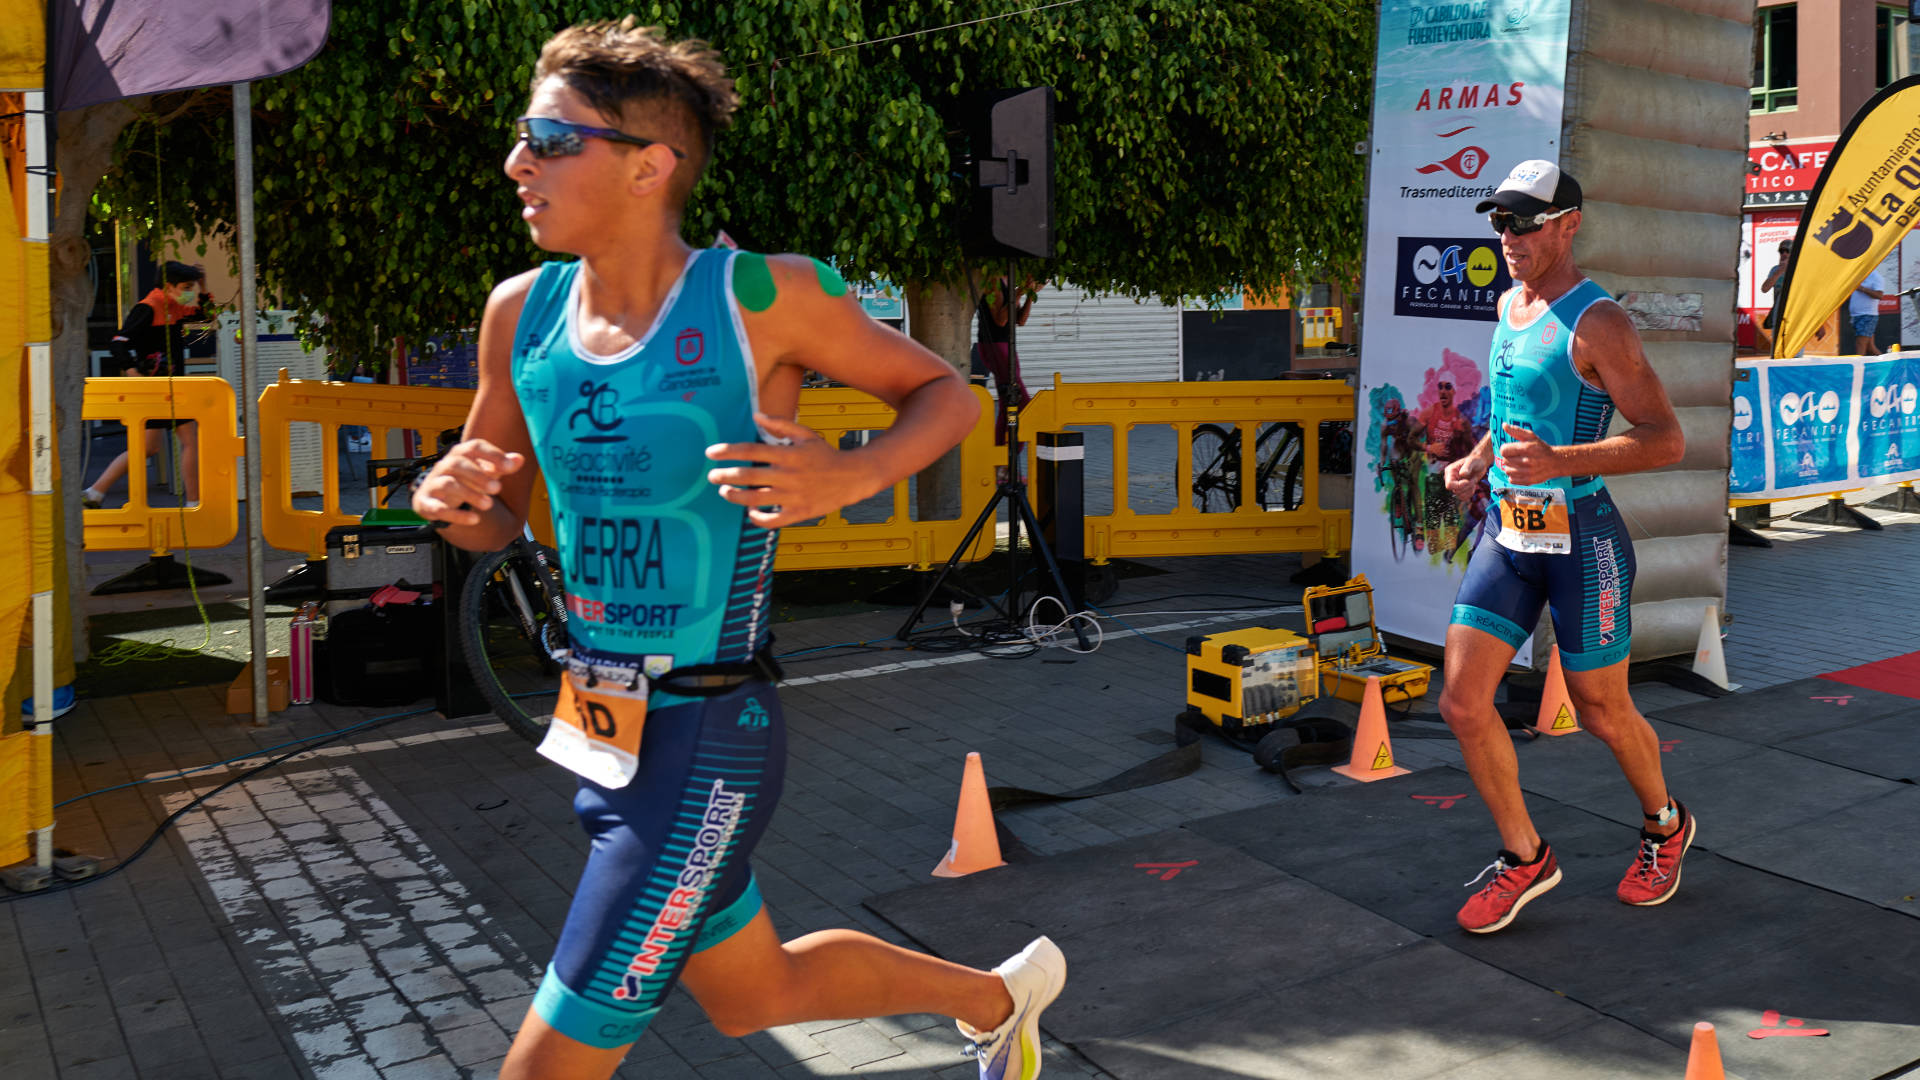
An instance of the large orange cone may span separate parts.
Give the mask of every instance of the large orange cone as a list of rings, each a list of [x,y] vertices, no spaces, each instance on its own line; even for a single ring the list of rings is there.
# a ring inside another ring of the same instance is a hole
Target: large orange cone
[[[1557,736],[1578,733],[1577,715],[1566,686],[1557,643],[1553,648],[1535,728],[1540,735]]]
[[[1684,1080],[1726,1080],[1714,1026],[1710,1023],[1702,1021],[1695,1024],[1687,1067]]]
[[[1382,696],[1378,676],[1369,676],[1362,704],[1359,722],[1353,742],[1352,756],[1348,765],[1333,767],[1333,771],[1360,781],[1369,782],[1406,774],[1411,770],[1395,765],[1390,745]]]
[[[1006,865],[1001,855],[979,753],[970,751],[966,759],[951,845],[946,855],[932,871],[934,877],[956,877]]]

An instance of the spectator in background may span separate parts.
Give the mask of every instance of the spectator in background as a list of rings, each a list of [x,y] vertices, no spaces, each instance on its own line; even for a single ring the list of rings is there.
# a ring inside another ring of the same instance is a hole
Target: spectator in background
[[[168,260],[162,268],[162,283],[131,308],[110,344],[114,363],[123,376],[168,376],[181,374],[189,336],[205,327],[187,328],[185,324],[209,319],[202,306],[206,298],[204,268]],[[184,481],[187,505],[199,502],[197,424],[191,420],[156,419],[145,422],[144,443],[138,443],[129,431],[128,450],[120,454],[82,494],[83,507],[100,508],[105,494],[128,472],[132,450],[140,444],[146,457],[161,454],[163,433],[172,430],[181,444],[178,466]]]
[[[1885,284],[1876,267],[1855,288],[1848,301],[1848,313],[1851,319],[1856,342],[1855,355],[1868,356],[1877,354],[1874,340],[1879,318],[1879,303],[1884,294]]]
[[[1792,240],[1780,241],[1778,248],[1778,260],[1759,286],[1759,291],[1770,295],[1768,312],[1757,331],[1757,337],[1762,355],[1771,356],[1773,349],[1773,333],[1777,325],[1780,314],[1780,304],[1785,298],[1776,291],[1781,283],[1790,264]]]
[[[1022,407],[1030,400],[1017,366],[1017,358],[1011,350],[1008,328],[1010,314],[1009,279],[1001,274],[981,298],[977,310],[977,341],[982,365],[994,380],[996,387],[1010,387],[1015,407]],[[1029,278],[1022,286],[1018,306],[1010,312],[1015,325],[1023,326],[1027,323],[1038,284]],[[996,445],[1006,445],[1006,417],[1004,404],[996,412]]]

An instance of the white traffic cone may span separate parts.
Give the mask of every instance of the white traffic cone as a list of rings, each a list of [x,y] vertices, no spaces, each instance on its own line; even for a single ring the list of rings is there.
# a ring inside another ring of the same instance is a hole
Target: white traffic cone
[[[1701,627],[1694,657],[1693,671],[1724,689],[1731,691],[1738,689],[1738,684],[1731,683],[1727,673],[1717,604],[1708,604],[1704,610]]]

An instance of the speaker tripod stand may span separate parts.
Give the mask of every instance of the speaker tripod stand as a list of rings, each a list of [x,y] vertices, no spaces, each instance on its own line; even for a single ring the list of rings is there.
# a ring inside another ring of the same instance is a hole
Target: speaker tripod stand
[[[1026,484],[1020,472],[1019,403],[1015,392],[1019,384],[1016,346],[1018,321],[1012,287],[1014,265],[1010,260],[1004,294],[1007,317],[1007,365],[994,373],[998,405],[1006,416],[1005,439],[1007,453],[1005,471],[993,495],[895,635],[898,640],[910,641],[927,607],[947,583],[982,531],[994,523],[1002,502],[1008,506],[1008,585],[1004,607],[989,597],[979,597],[1011,626],[1018,628],[1021,605],[1020,539],[1023,527],[1046,575],[1036,596],[1045,596],[1044,586],[1051,585],[1066,614],[1073,612],[1073,599],[1051,549],[1044,541],[1038,520],[1026,493]],[[1080,649],[1090,649],[1089,639],[1080,620],[1070,620]]]

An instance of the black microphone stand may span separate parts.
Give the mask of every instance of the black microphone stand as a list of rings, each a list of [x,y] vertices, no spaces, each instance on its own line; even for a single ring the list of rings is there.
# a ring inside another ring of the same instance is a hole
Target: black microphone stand
[[[1010,258],[1003,295],[1007,319],[1007,365],[994,375],[998,404],[1005,414],[1006,468],[996,491],[898,631],[895,637],[908,642],[932,599],[939,594],[983,529],[994,522],[1001,503],[1008,505],[1008,586],[1004,607],[988,597],[978,597],[1017,630],[1021,605],[1019,550],[1023,522],[1033,550],[1037,553],[1064,612],[1072,614],[1072,598],[1051,548],[1042,541],[1042,531],[1028,497],[1020,466],[1018,378],[1017,331],[1019,321],[1014,301],[1014,261]],[[1091,648],[1081,620],[1072,620],[1077,641],[1083,650]]]

